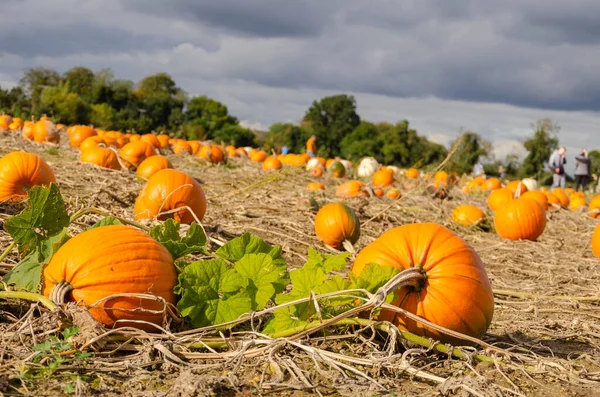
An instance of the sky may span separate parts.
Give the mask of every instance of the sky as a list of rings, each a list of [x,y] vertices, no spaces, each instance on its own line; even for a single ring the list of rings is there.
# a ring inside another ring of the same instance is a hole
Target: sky
[[[600,148],[600,18],[600,1],[591,0],[255,0],[2,0],[2,13],[19,17],[5,18],[0,26],[0,86],[14,85],[28,67],[45,66],[63,72],[78,64],[96,70],[110,66],[116,77],[138,81],[146,75],[167,72],[189,95],[207,95],[225,103],[231,112],[247,125],[263,129],[278,121],[298,122],[314,99],[342,93],[354,95],[363,120],[395,122],[406,118],[419,133],[447,146],[461,130],[473,130],[494,143],[494,155],[502,161],[507,154],[525,155],[521,142],[532,133],[531,123],[546,116],[560,125],[559,141],[568,148],[567,160],[582,148]]]

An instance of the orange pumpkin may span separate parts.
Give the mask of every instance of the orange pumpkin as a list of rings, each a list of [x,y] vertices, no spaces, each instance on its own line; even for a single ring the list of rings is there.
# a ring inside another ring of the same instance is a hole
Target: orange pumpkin
[[[383,197],[385,194],[384,190],[380,188],[377,188],[373,189],[373,192],[376,197]]]
[[[574,189],[572,188],[566,188],[562,190],[564,191],[564,192],[567,197],[568,197],[572,194],[574,193]]]
[[[307,186],[307,191],[310,192],[316,191],[319,190],[325,190],[325,186],[323,184],[314,182],[313,183],[309,183]]]
[[[589,208],[589,214],[594,218],[598,218],[600,215],[600,195],[595,195],[597,196],[593,197],[590,203]]]
[[[511,240],[536,240],[544,231],[546,224],[546,215],[544,210],[538,202],[528,198],[521,198],[511,201],[495,213],[494,224],[497,232],[501,237]]]
[[[401,197],[401,192],[397,189],[394,188],[389,190],[388,191],[386,195],[389,199],[397,199]]]
[[[488,179],[481,185],[481,189],[484,191],[492,191],[501,188],[501,181],[497,178],[493,178],[493,177]]]
[[[559,188],[555,188],[552,190],[552,194],[553,194],[559,199],[560,203],[561,206],[565,208],[569,205],[569,200],[568,196],[563,189]]]
[[[7,154],[0,159],[0,201],[12,200],[13,201],[18,201],[27,196],[27,193],[31,187],[38,185],[50,185],[50,183],[56,183],[55,175],[49,165],[39,157],[34,154],[23,152],[12,152]]]
[[[266,152],[257,150],[253,152],[251,152],[250,157],[251,161],[256,162],[262,162],[266,160],[268,156],[268,155]]]
[[[282,164],[280,160],[276,157],[272,156],[264,160],[263,164],[262,162],[262,167],[263,171],[273,171],[278,170],[282,168]]]
[[[226,153],[228,157],[237,157],[238,155],[238,151],[235,146],[231,145],[229,145],[225,147]],[[245,151],[244,152],[245,154]]]
[[[336,196],[346,198],[361,196],[369,197],[369,194],[366,192],[364,183],[356,180],[350,180],[338,186],[336,190]]]
[[[434,179],[446,184],[449,182],[449,177],[447,172],[443,171],[439,171],[434,175]]]
[[[129,140],[129,142],[136,142],[141,140],[141,135],[140,135],[136,133],[134,134],[129,134],[128,138]]]
[[[156,135],[150,133],[146,134],[145,134],[141,137],[141,141],[143,141],[151,145],[156,149],[160,149],[161,145],[161,144]]]
[[[574,196],[570,201],[569,206],[571,211],[577,211],[581,208],[586,206],[586,203],[585,198],[578,196]]]
[[[12,132],[22,129],[24,124],[22,119],[17,117],[13,118],[12,123],[10,123],[9,128]]]
[[[600,258],[600,224],[598,224],[595,228],[592,238],[592,250],[595,257]]]
[[[510,182],[505,186],[515,195],[516,198],[520,197],[520,195],[526,192],[527,188],[525,184],[524,184],[519,180],[515,180]]]
[[[409,168],[406,172],[406,176],[410,179],[417,179],[419,176],[419,172],[417,169],[413,168]]]
[[[112,150],[107,148],[99,147],[94,147],[83,151],[80,156],[81,163],[87,163],[96,165],[100,167],[105,168],[116,170],[120,170],[122,168],[120,164],[116,153]]]
[[[320,177],[323,175],[324,171],[322,166],[316,166],[312,168],[311,167],[310,174],[311,176],[316,177]]]
[[[130,326],[154,332],[157,328],[136,321],[143,321],[159,325],[163,323],[163,314],[148,312],[164,310],[164,304],[154,299],[137,296],[109,296],[121,294],[151,294],[161,298],[169,304],[175,304],[177,299],[173,291],[177,281],[177,273],[171,256],[165,247],[140,230],[129,226],[113,225],[94,228],[79,234],[69,240],[56,252],[43,272],[44,285],[43,294],[51,298],[57,303],[78,302],[88,309],[90,314],[98,321],[108,327]]]
[[[160,149],[164,149],[168,147],[169,145],[169,136],[165,134],[161,134],[157,136],[160,146]]]
[[[446,184],[438,180],[432,180],[430,184],[426,187],[427,192],[434,198],[443,199],[447,197],[448,195],[448,190]]]
[[[7,132],[11,129],[9,127],[12,122],[12,119],[9,119],[9,117],[4,115],[0,115],[0,132]]]
[[[544,210],[548,210],[549,205],[548,203],[548,199],[547,195],[542,192],[538,190],[534,191],[528,191],[522,194],[521,197],[524,198],[528,198],[532,199],[540,204]]]
[[[158,220],[163,220],[173,218],[180,223],[190,224],[197,219],[201,221],[205,214],[207,202],[203,190],[197,181],[185,173],[174,169],[163,169],[151,176],[136,200],[134,207],[134,211],[136,219],[151,219],[158,216]],[[183,208],[176,212],[167,214],[163,213],[174,209]],[[186,208],[181,207],[189,207],[196,217]]]
[[[71,131],[69,139],[70,145],[73,148],[79,148],[83,141],[90,137],[97,135],[96,131],[92,127],[88,126],[81,125],[79,126],[74,126]]]
[[[317,236],[324,244],[340,250],[343,246],[345,240],[352,244],[356,243],[360,235],[360,223],[353,209],[342,203],[330,203],[320,208],[315,218],[314,227]]]
[[[401,225],[388,231],[358,253],[351,272],[358,277],[369,262],[381,266],[389,266],[398,269],[418,269],[418,277],[411,286],[405,286],[397,291],[398,297],[392,304],[440,326],[480,339],[484,335],[492,320],[494,308],[494,301],[491,286],[486,273],[484,265],[474,249],[457,235],[441,225],[430,223]],[[390,321],[399,327],[415,334],[448,343],[458,342],[454,338],[438,332],[397,312],[383,310],[377,320]]]
[[[393,170],[388,168],[384,167],[377,171],[373,175],[373,185],[376,187],[386,187],[391,185],[394,181],[394,175]]]
[[[191,153],[195,155],[196,154],[200,151],[201,147],[202,146],[200,142],[195,140],[191,140],[193,141],[188,141],[188,143],[191,149]]]
[[[119,156],[123,161],[126,167],[130,169],[134,169],[138,167],[146,158],[153,156],[157,154],[155,148],[151,145],[143,141],[140,140],[136,141],[130,142],[123,146],[119,151]]]
[[[27,140],[33,140],[34,138],[35,123],[34,123],[30,121],[26,121],[23,126],[22,133],[23,138]]]
[[[548,191],[544,192],[548,200],[548,210],[557,210],[561,208],[561,203],[559,198],[554,194]]]
[[[512,201],[514,196],[513,192],[506,188],[500,188],[491,192],[488,197],[487,200],[488,207],[495,212],[499,209],[505,206],[508,202]]]
[[[192,154],[193,151],[191,145],[186,141],[182,139],[176,139],[178,140],[174,140],[171,146],[172,152],[179,155],[188,154]]]
[[[117,131],[109,131],[101,135],[104,141],[107,146],[111,146],[116,148],[119,149],[125,145],[128,141],[126,137],[121,133]]]
[[[173,168],[169,160],[165,157],[161,155],[156,155],[147,158],[139,165],[136,171],[136,175],[139,179],[143,180],[147,180],[153,175],[160,170],[165,169]]]
[[[100,145],[104,146],[105,144],[104,138],[101,137],[96,135],[97,136],[92,136],[87,138],[81,143],[79,147],[80,151],[83,151],[100,146]]]
[[[471,226],[477,224],[482,221],[485,217],[484,212],[480,209],[473,205],[467,204],[463,204],[455,208],[452,213],[452,220],[455,222],[465,226]]]
[[[198,156],[202,159],[209,162],[215,163],[219,163],[223,162],[225,158],[223,150],[218,145],[212,145],[208,144],[203,146],[199,151]]]
[[[60,137],[59,133],[55,125],[51,121],[47,120],[41,120],[36,123],[35,124],[33,132],[33,141],[40,143],[59,143]]]

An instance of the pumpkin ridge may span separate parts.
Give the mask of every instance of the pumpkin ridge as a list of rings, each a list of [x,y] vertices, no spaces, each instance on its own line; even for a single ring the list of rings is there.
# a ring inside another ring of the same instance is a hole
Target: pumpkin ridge
[[[447,238],[439,242],[435,241],[436,237],[442,232],[446,232],[442,229],[438,229],[434,235],[432,235],[430,244],[428,244],[427,250],[428,254],[432,247],[431,247],[435,242],[435,250],[443,250],[444,255],[434,259],[430,261],[428,259],[423,266],[426,272],[430,271],[437,267],[437,265],[445,259],[455,255],[461,251],[468,250],[468,247],[465,247],[460,250],[450,249],[444,249],[444,245],[449,241],[453,240],[458,237],[463,242],[465,241],[456,235],[448,234]],[[427,255],[427,259],[432,256]]]
[[[481,332],[473,332],[480,330],[472,328],[470,323],[465,321],[461,315],[459,315],[457,311],[450,301],[445,297],[443,293],[439,293],[436,288],[430,288],[427,292],[432,295],[431,299],[437,303],[436,307],[439,307],[441,302],[445,310],[448,310],[452,312],[464,327],[464,330],[468,330],[473,335],[477,335]],[[432,310],[428,315],[432,317],[433,320],[436,320],[436,316],[432,314],[434,314],[436,310]],[[474,302],[476,308],[481,309],[477,305],[478,302]],[[440,332],[432,329],[434,332],[439,334]],[[461,331],[457,331],[466,334],[468,332]],[[424,328],[430,329],[428,327],[421,325]],[[437,323],[437,321],[429,321],[433,323]],[[487,320],[484,314],[483,317]],[[424,319],[426,317],[423,315]],[[432,307],[434,306],[430,304]],[[424,309],[423,312],[424,315]]]

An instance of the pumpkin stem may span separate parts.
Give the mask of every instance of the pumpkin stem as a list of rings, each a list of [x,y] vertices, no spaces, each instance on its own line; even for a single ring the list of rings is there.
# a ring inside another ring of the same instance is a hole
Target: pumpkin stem
[[[425,279],[425,275],[424,275],[421,267],[412,267],[402,271],[390,279],[386,284],[379,288],[375,295],[377,298],[377,302],[376,307],[384,303],[388,295],[396,290],[406,287],[420,288],[422,283]]]
[[[67,295],[75,288],[69,283],[64,279],[57,283],[56,283],[50,293],[49,297],[52,302],[58,305],[64,305],[67,301]]]
[[[349,252],[354,255],[356,254],[356,250],[354,248],[352,244],[349,240],[344,240],[342,243],[343,248],[348,252]]]
[[[42,295],[34,293],[23,291],[0,291],[0,299],[22,299],[41,303],[43,305],[48,309],[52,311],[56,310],[57,306],[47,298]]]

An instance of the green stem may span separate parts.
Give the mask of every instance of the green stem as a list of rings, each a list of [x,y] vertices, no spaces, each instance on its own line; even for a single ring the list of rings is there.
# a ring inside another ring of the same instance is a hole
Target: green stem
[[[0,257],[0,263],[4,262],[3,261],[9,254],[16,245],[17,245],[16,240],[13,240],[11,244],[7,247]]]
[[[71,223],[83,216],[89,214],[94,214],[101,215],[106,217],[110,216],[118,220],[123,223],[136,227],[150,233],[150,228],[140,223],[123,218],[110,214],[100,209],[93,207],[88,208],[84,208],[74,213],[70,218]]]
[[[38,294],[29,292],[21,291],[0,291],[0,299],[22,299],[41,303],[47,308],[52,311],[58,309],[58,306],[45,296]]]

